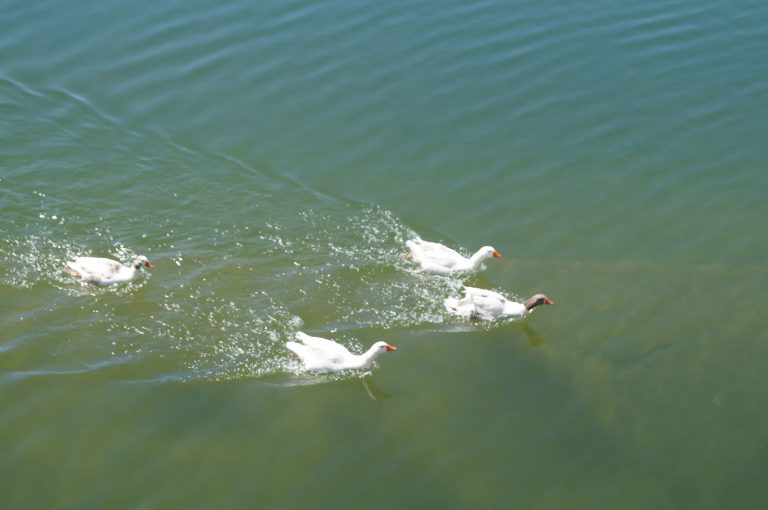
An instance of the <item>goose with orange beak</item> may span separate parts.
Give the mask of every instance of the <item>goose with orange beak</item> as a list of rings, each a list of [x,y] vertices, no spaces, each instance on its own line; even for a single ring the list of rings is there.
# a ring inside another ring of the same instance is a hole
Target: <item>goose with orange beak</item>
[[[319,337],[314,337],[301,332],[296,332],[296,342],[290,341],[286,343],[286,347],[293,352],[301,359],[304,369],[311,372],[340,372],[338,371],[369,368],[375,359],[383,353],[396,350],[394,346],[382,341],[376,342],[364,353],[359,355],[351,353],[346,347],[331,340]]]
[[[137,256],[129,266],[108,258],[90,257],[80,257],[67,263],[64,272],[84,283],[90,283],[103,286],[128,283],[136,279],[141,269],[146,268],[151,270],[155,266],[144,256]]]
[[[550,298],[543,294],[536,294],[521,303],[510,300],[503,295],[493,291],[471,287],[464,287],[464,297],[459,299],[454,297],[448,298],[444,301],[445,308],[452,314],[473,320],[493,320],[513,318],[519,318],[529,314],[537,306],[555,304]]]
[[[475,254],[468,258],[463,256],[454,250],[439,243],[425,241],[419,238],[406,241],[406,245],[411,252],[407,255],[415,261],[425,272],[445,276],[455,272],[468,271],[476,271],[481,269],[483,261],[490,258],[501,258],[501,254],[491,246],[485,246],[479,249]]]

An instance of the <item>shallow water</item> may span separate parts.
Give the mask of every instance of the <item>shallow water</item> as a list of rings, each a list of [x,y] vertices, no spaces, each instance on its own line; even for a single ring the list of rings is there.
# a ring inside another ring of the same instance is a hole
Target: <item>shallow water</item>
[[[0,19],[0,403],[0,507],[7,508],[499,508],[517,505],[529,508],[761,508],[768,495],[761,482],[768,465],[764,407],[768,239],[765,234],[768,150],[764,142],[768,103],[768,8],[758,1],[696,6],[679,2],[588,4],[478,2],[416,6],[406,3],[228,2],[216,5],[163,0],[141,8],[116,2],[8,2]],[[397,346],[368,374],[306,376],[283,345],[299,330],[336,339],[358,352],[382,338]],[[493,289],[521,299],[543,291],[556,302],[519,321],[475,325],[448,315],[441,302],[464,284]],[[467,254],[488,243],[504,254],[479,274],[442,278],[421,274],[405,257],[404,241],[416,235],[448,244]],[[84,254],[127,260],[142,253],[157,266],[128,287],[83,288],[60,271],[67,259]]]

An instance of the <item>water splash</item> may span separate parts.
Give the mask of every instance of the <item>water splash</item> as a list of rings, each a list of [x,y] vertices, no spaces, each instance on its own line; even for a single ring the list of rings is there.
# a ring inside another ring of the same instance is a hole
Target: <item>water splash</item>
[[[200,225],[183,216],[159,221],[162,234],[147,235],[130,223],[116,234],[114,216],[103,215],[91,221],[66,210],[51,193],[14,191],[16,217],[0,226],[4,235],[0,243],[0,283],[18,290],[49,286],[78,301],[57,303],[58,312],[88,317],[79,327],[84,339],[69,343],[68,352],[93,367],[133,366],[132,377],[181,380],[218,380],[283,376],[304,383],[361,377],[359,373],[318,377],[305,375],[284,345],[302,328],[327,333],[358,353],[366,350],[361,338],[388,336],[385,331],[400,328],[427,327],[453,331],[459,323],[443,309],[443,299],[456,292],[471,275],[439,277],[421,272],[405,256],[405,241],[417,235],[390,211],[375,206],[346,203],[324,197],[308,199],[303,192],[282,200],[279,207],[266,200],[254,205],[251,217],[260,221],[217,220],[214,225]],[[96,287],[75,282],[61,271],[66,262],[78,256],[105,256],[125,261],[139,254],[150,255],[158,268],[126,286]],[[135,224],[147,223],[142,217]]]

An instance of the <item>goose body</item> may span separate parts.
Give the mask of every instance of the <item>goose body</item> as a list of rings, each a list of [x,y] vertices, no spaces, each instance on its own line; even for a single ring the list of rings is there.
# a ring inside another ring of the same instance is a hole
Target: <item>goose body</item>
[[[358,355],[352,353],[345,347],[333,341],[324,338],[311,336],[301,332],[296,332],[296,338],[299,342],[288,341],[285,346],[300,358],[305,369],[314,372],[336,372],[344,370],[361,369],[370,367],[375,358],[384,352],[396,350],[396,348],[382,341],[374,343],[369,350],[362,354]]]
[[[439,243],[431,242],[417,238],[405,242],[412,258],[424,271],[434,274],[446,276],[454,272],[479,270],[483,261],[489,258],[500,258],[501,254],[491,246],[485,246],[479,249],[475,254],[468,258],[463,256],[454,250]]]
[[[471,287],[464,287],[464,297],[459,299],[454,297],[445,299],[444,304],[447,310],[455,315],[474,320],[492,320],[524,317],[535,307],[544,304],[553,304],[552,300],[543,294],[536,294],[522,303],[509,300],[501,294],[493,291]]]
[[[67,263],[64,269],[65,272],[84,283],[91,283],[104,286],[121,283],[128,283],[134,280],[138,275],[140,270],[145,267],[150,269],[154,267],[152,263],[144,256],[137,256],[130,265],[126,266],[119,262],[108,258],[90,257],[80,257]]]

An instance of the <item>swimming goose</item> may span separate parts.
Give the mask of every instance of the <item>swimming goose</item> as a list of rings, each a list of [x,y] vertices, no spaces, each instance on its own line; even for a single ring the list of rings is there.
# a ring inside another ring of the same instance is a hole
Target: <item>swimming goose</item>
[[[67,263],[63,271],[85,283],[91,283],[103,286],[120,283],[128,283],[134,280],[138,275],[140,269],[145,268],[153,269],[154,265],[144,256],[139,256],[135,258],[130,266],[124,265],[117,261],[111,259],[94,257],[80,257]]]
[[[286,343],[286,347],[295,353],[302,361],[304,367],[307,371],[320,372],[335,372],[344,370],[368,368],[377,356],[385,352],[397,350],[394,346],[382,341],[374,343],[368,351],[360,355],[353,354],[343,346],[333,341],[318,337],[314,337],[301,332],[296,332],[296,338],[300,343],[290,341]]]
[[[444,276],[457,271],[475,271],[479,269],[483,261],[489,258],[500,258],[501,254],[491,246],[484,246],[468,259],[452,249],[438,243],[425,241],[419,238],[406,241],[406,245],[410,250],[410,255],[416,263],[420,265],[423,270],[430,273]]]
[[[537,306],[544,304],[550,305],[554,304],[552,300],[543,294],[537,294],[529,298],[522,303],[511,301],[501,294],[488,290],[471,287],[464,287],[464,297],[460,299],[454,297],[445,299],[444,304],[449,312],[459,316],[474,320],[491,320],[523,317]]]

